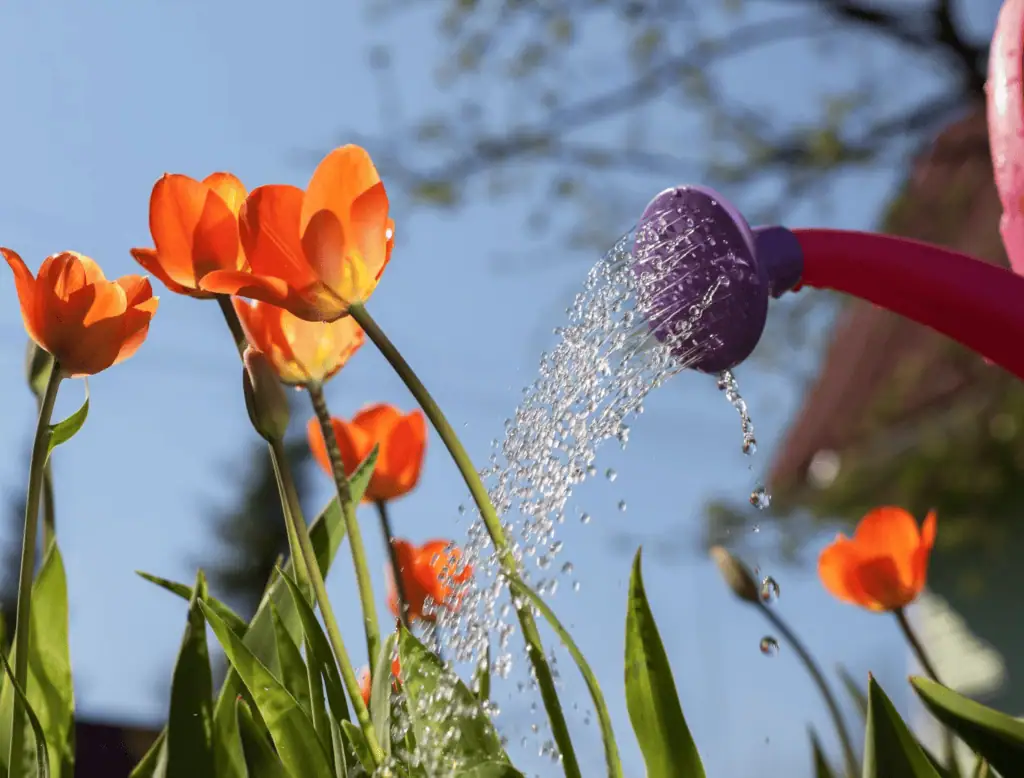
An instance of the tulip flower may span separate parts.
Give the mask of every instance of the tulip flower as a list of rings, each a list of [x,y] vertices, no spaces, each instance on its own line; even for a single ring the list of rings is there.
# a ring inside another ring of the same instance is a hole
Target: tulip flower
[[[472,575],[472,566],[462,563],[462,552],[448,540],[432,540],[418,547],[404,540],[394,538],[393,545],[407,603],[407,616],[409,620],[418,619],[429,621],[437,620],[434,613],[425,613],[427,597],[431,598],[434,608],[445,607],[457,610],[461,599],[460,585],[469,580]],[[388,608],[397,619],[399,611],[397,594],[392,566],[386,568],[388,580]]]
[[[368,668],[364,668],[360,675],[360,692],[365,705],[369,708],[372,679]],[[396,655],[392,658],[391,669],[392,675],[394,679],[392,687],[396,692],[400,684],[400,678],[401,666],[399,657]]]
[[[826,589],[838,599],[874,611],[898,611],[916,599],[925,586],[929,556],[935,541],[936,529],[935,511],[929,512],[920,530],[914,517],[903,509],[892,507],[882,507],[869,512],[860,522],[852,539],[839,535],[834,542],[822,551],[819,560],[819,576]]]
[[[385,188],[368,153],[358,146],[348,145],[331,151],[316,168],[305,191],[290,185],[269,185],[256,188],[247,198],[239,214],[240,237],[249,268],[215,270],[202,278],[201,287],[208,291],[260,300],[286,309],[298,317],[311,321],[333,321],[347,315],[350,304],[365,302],[373,292],[390,257],[394,234],[394,222],[388,217],[389,203]]]
[[[379,446],[377,464],[364,495],[364,502],[382,502],[400,497],[411,491],[418,484],[425,453],[427,431],[424,416],[418,409],[403,416],[396,407],[386,404],[376,404],[363,409],[348,422],[332,416],[331,420],[346,473],[350,477],[375,446]],[[331,476],[333,472],[318,419],[312,418],[308,426],[308,438],[313,454],[322,467]]]
[[[305,321],[283,309],[261,302],[250,302],[235,298],[233,304],[249,343],[266,355],[282,382],[290,385],[305,386],[322,384],[340,370],[363,344],[365,337],[361,328],[349,317],[329,323]]]
[[[151,320],[159,304],[148,279],[137,275],[125,276],[114,281],[108,281],[97,263],[87,256],[74,252],[63,252],[46,257],[35,278],[20,256],[10,248],[0,248],[13,273],[25,329],[34,342],[54,356],[64,376],[77,377],[93,375],[132,356],[146,339]]]
[[[132,256],[171,291],[197,298],[211,298],[214,294],[201,288],[200,284],[206,275],[214,271],[244,272],[248,267],[239,237],[238,214],[246,195],[246,189],[239,179],[229,173],[217,172],[200,181],[181,174],[166,174],[154,184],[150,200],[149,223],[155,249],[137,248],[131,250]]]

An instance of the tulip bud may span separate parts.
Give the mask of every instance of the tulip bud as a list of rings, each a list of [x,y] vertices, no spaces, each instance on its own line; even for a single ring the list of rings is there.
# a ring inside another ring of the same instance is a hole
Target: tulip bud
[[[42,397],[50,377],[54,362],[53,356],[29,338],[26,356],[26,378],[31,391],[38,397]]]
[[[736,596],[747,602],[756,603],[760,602],[760,593],[759,588],[753,576],[747,567],[722,546],[714,546],[709,551],[711,558],[716,564],[726,583]]]
[[[290,408],[283,386],[269,361],[263,353],[249,345],[243,355],[244,366],[243,377],[243,386],[247,411],[255,430],[268,442],[283,440],[289,422]]]

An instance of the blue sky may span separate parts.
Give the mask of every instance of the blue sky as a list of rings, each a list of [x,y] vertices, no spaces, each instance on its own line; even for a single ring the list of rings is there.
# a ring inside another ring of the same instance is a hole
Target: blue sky
[[[312,168],[296,163],[295,149],[328,149],[345,126],[371,139],[388,119],[365,65],[368,45],[381,37],[380,21],[367,21],[358,2],[140,2],[49,5],[16,1],[0,6],[0,88],[5,120],[0,162],[0,244],[16,248],[34,269],[49,252],[73,248],[97,259],[110,277],[138,271],[127,249],[148,244],[147,211],[151,185],[165,170],[199,176],[230,169],[251,187],[270,182],[304,184]],[[90,421],[55,457],[60,541],[68,569],[72,608],[71,635],[79,709],[93,718],[157,723],[164,714],[168,679],[183,627],[183,604],[133,575],[137,568],[186,582],[210,552],[209,506],[230,502],[248,463],[237,460],[253,436],[242,404],[238,361],[215,306],[161,292],[161,306],[144,348],[129,362],[94,379]],[[711,565],[696,550],[703,501],[714,496],[748,494],[796,403],[791,387],[750,365],[736,372],[754,420],[761,451],[752,463],[742,456],[737,416],[707,376],[685,375],[652,396],[624,454],[606,449],[597,464],[616,467],[618,480],[588,489],[584,507],[596,520],[564,527],[562,559],[572,561],[582,589],[562,586],[553,602],[603,680],[631,777],[643,775],[621,689],[625,592],[632,550],[615,546],[619,532],[676,537],[682,550],[674,566],[648,561],[647,586],[693,730],[711,775],[796,774],[809,769],[806,721],[823,721],[823,708],[791,650],[767,660],[757,649],[767,626],[726,592]],[[561,323],[556,315],[590,266],[583,254],[518,273],[495,273],[494,254],[552,250],[521,233],[529,202],[514,198],[494,205],[482,200],[450,216],[401,204],[398,245],[371,309],[432,389],[480,462],[537,369],[536,334]],[[808,571],[767,566],[783,587],[779,607],[827,667],[841,660],[861,676],[874,670],[902,706],[904,654],[892,623],[833,602]],[[35,406],[21,378],[24,341],[11,274],[0,271],[0,396],[8,410],[0,419],[2,484],[19,484]],[[392,509],[397,531],[415,540],[464,535],[457,510],[465,491],[436,439],[432,437],[422,487]],[[399,51],[396,77],[413,109],[429,108],[434,92],[428,73],[441,51],[422,31],[423,13],[387,21],[386,40]],[[389,401],[410,409],[413,401],[369,346],[328,388],[333,412],[348,415],[367,402]],[[842,209],[805,215],[833,226],[868,227],[893,178],[867,174],[845,181],[835,195]],[[538,717],[510,682],[497,688],[503,726],[515,749]],[[342,566],[328,584],[353,650],[361,645],[351,573]],[[571,716],[588,776],[601,771],[596,727],[583,724],[583,702]],[[367,526],[379,600],[383,609],[383,559],[375,526]],[[58,412],[71,411],[81,400],[81,385],[63,387]],[[668,181],[624,194],[640,210]],[[797,79],[807,62],[797,55],[776,65]],[[583,693],[566,658],[561,659],[570,694]],[[536,744],[520,752],[532,768]]]

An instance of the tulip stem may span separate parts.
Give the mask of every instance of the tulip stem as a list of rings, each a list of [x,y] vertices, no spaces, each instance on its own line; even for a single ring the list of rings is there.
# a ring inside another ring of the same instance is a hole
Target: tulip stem
[[[350,304],[349,312],[403,381],[433,425],[461,474],[472,496],[497,553],[501,565],[511,578],[519,579],[518,565],[498,516],[485,487],[467,452],[440,408],[415,372],[362,304]],[[581,772],[558,697],[551,670],[545,656],[539,632],[530,607],[520,601],[515,607],[527,647],[527,651],[550,722],[552,734],[561,756],[564,772],[567,778],[581,778]]]
[[[320,426],[343,514],[351,551],[363,615],[371,678],[374,672],[380,649],[380,635],[371,579],[364,546],[349,483],[329,410],[321,386],[311,382],[306,388]]]
[[[31,598],[36,562],[40,501],[44,490],[46,467],[51,437],[51,419],[59,386],[63,376],[59,364],[54,361],[45,389],[39,401],[39,413],[31,454],[23,532],[15,627],[14,678],[23,690],[27,688],[31,619]],[[18,696],[14,694],[10,746],[8,764],[13,771],[23,763],[25,725],[23,705]]]
[[[892,612],[896,619],[899,626],[917,659],[928,676],[937,683],[942,684],[935,667],[918,637],[911,626],[903,608],[896,608]],[[955,744],[953,735],[950,729],[943,727],[944,737],[943,741],[944,751],[944,760],[947,766],[955,769]]]
[[[783,638],[789,643],[805,666],[822,696],[831,716],[839,738],[845,761],[847,774],[852,778],[860,774],[857,757],[847,728],[836,700],[819,667],[802,642],[779,615],[765,603],[759,599],[754,603]]]
[[[285,517],[285,524],[290,556],[292,560],[297,584],[309,602],[315,602],[315,595],[310,576],[294,525],[297,521],[305,525],[305,521],[294,480],[286,459],[281,459],[276,455],[274,443],[267,443],[281,502],[282,513]],[[274,568],[281,566],[280,561]]]
[[[393,573],[398,609],[398,618],[400,623],[407,630],[411,631],[408,616],[409,601],[406,593],[404,580],[397,550],[394,544],[394,537],[392,529],[386,500],[377,500],[376,504],[381,526]]]
[[[217,294],[216,299],[225,320],[230,330],[239,354],[242,355],[248,345],[248,340],[231,300],[230,296],[221,294]]]
[[[325,629],[344,683],[365,738],[374,766],[379,766],[384,756],[372,724],[371,718],[360,691],[360,685],[350,660],[326,591],[326,585],[305,523],[295,514],[290,505],[292,501],[287,495],[296,495],[295,485],[290,472],[286,465],[286,454],[283,442],[279,439],[270,441],[270,450],[278,482],[282,487],[282,506],[285,516],[297,541],[298,547],[323,618]]]

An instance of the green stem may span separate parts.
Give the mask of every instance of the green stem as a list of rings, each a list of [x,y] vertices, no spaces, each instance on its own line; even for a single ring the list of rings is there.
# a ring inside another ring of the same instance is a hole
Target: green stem
[[[249,344],[243,328],[231,301],[230,295],[217,295],[216,299],[225,320],[230,330],[239,354],[242,355]]]
[[[496,550],[500,564],[512,580],[519,577],[518,565],[496,511],[478,474],[456,433],[431,395],[408,363],[362,304],[350,304],[349,312],[406,385],[431,422],[459,470],[472,496]],[[567,778],[581,778],[581,772],[557,694],[552,674],[545,655],[537,626],[530,609],[518,604],[516,611],[527,647],[527,651],[549,719],[553,737],[562,757],[562,765]]]
[[[358,680],[346,649],[326,591],[326,587],[306,525],[295,516],[286,501],[282,501],[285,517],[290,524],[297,540],[301,557],[304,561],[324,623],[325,629],[358,721],[361,727],[375,767],[383,761],[384,755],[374,730],[368,709],[363,701]],[[289,469],[285,468],[286,454],[282,440],[270,442],[271,455],[279,481],[284,483],[286,491],[295,492]]]
[[[372,678],[380,649],[380,640],[378,622],[372,584],[359,524],[356,517],[356,507],[352,498],[350,485],[341,456],[331,417],[321,386],[309,383],[306,388],[321,429],[346,527],[363,615],[370,671]]]
[[[813,658],[796,635],[774,610],[770,609],[764,602],[757,600],[756,605],[775,628],[796,652],[808,671],[825,701],[839,737],[848,776],[853,778],[861,773],[850,736],[836,700],[829,687],[822,672]]]
[[[44,469],[42,493],[42,546],[44,555],[56,536],[56,518],[52,472],[49,461]]]
[[[45,479],[45,472],[51,433],[51,419],[59,386],[63,376],[59,364],[55,361],[39,404],[39,414],[31,453],[21,556],[15,627],[14,669],[15,679],[22,689],[27,689],[28,662],[30,646],[31,600],[33,579],[35,570],[40,501]],[[8,763],[12,769],[22,764],[23,756],[25,723],[23,707],[16,694],[14,698],[9,758]]]
[[[268,444],[282,506],[282,512],[286,518],[285,524],[290,556],[293,561],[297,584],[309,601],[313,602],[313,591],[309,572],[299,544],[299,540],[293,525],[298,522],[305,526],[305,521],[295,484],[286,460],[279,460],[275,453],[274,444]],[[275,572],[279,565],[274,565]],[[273,578],[277,573],[271,573]]]
[[[411,631],[408,616],[408,600],[397,551],[394,544],[394,538],[386,500],[377,500],[376,505],[381,527],[389,557],[394,581],[399,613],[398,617],[399,621],[406,629]]]
[[[906,638],[913,652],[927,675],[937,683],[942,684],[935,667],[909,622],[903,608],[899,608],[892,611],[901,630]],[[944,761],[946,766],[958,773],[958,767],[956,763],[954,738],[952,732],[944,726],[943,731]]]

